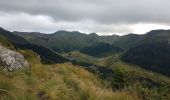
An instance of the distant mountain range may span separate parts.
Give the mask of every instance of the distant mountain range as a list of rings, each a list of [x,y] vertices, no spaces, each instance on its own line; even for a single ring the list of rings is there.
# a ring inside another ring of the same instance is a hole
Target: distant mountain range
[[[78,50],[83,48],[89,46],[95,45],[101,42],[112,44],[119,36],[115,35],[111,36],[100,36],[94,33],[90,34],[84,34],[76,31],[72,32],[64,31],[59,31],[52,34],[46,34],[38,33],[32,32],[34,33],[16,32],[12,32],[15,34],[24,38],[34,44],[41,45],[51,49],[57,52],[68,52],[74,50]]]
[[[57,52],[66,52],[74,50],[78,50],[83,48],[89,46],[95,45],[102,42],[105,43],[107,43],[114,46],[119,47],[125,50],[127,50],[140,44],[146,43],[157,42],[168,42],[168,40],[170,37],[169,32],[170,34],[170,30],[153,30],[143,35],[131,34],[126,35],[122,36],[115,35],[107,36],[100,36],[94,33],[90,34],[86,34],[75,31],[71,32],[65,31],[58,31],[52,34],[47,34],[32,32],[12,32],[15,34],[24,38],[31,43],[39,45],[44,46],[53,50]]]
[[[117,53],[122,53],[122,55],[121,60],[122,60],[128,63],[138,65],[144,68],[149,70],[158,72],[165,75],[170,76],[170,43],[169,45],[170,39],[170,30],[153,30],[145,34],[141,35],[134,34],[130,34],[122,36],[115,35],[107,36],[100,36],[95,33],[87,34],[82,33],[75,31],[71,32],[65,31],[58,31],[52,34],[46,34],[35,32],[10,32],[5,30],[1,28],[0,31],[0,36],[4,37],[15,45],[16,48],[26,49],[30,49],[34,51],[40,55],[44,60],[45,62],[49,62],[53,63],[58,62],[64,62],[68,60],[60,55],[59,53],[65,53],[70,51],[74,51],[76,50],[88,55],[98,57],[103,57],[111,55]]]

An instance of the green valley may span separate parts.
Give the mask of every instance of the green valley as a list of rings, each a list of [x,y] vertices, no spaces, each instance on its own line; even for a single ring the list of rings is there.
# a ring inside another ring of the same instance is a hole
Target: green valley
[[[143,35],[139,35],[131,34],[123,36],[111,35],[113,36],[100,36],[94,33],[88,35],[76,32],[59,31],[53,34],[32,33],[14,32],[7,31],[4,29],[0,29],[0,45],[4,46],[4,47],[19,53],[23,55],[29,64],[29,68],[15,70],[11,72],[0,70],[0,99],[5,100],[169,100],[170,98],[169,58],[169,45],[167,42],[170,35],[168,30],[158,30],[152,31]]]

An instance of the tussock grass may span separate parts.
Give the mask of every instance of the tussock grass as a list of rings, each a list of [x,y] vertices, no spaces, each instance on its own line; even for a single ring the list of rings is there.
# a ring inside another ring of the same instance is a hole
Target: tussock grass
[[[145,100],[159,99],[168,100],[168,98],[164,98],[162,97],[167,97],[169,96],[163,96],[168,94],[164,92],[159,92],[159,90],[149,89],[141,87],[140,88],[140,84],[133,87],[132,88],[131,92],[130,90],[122,89],[121,90],[117,89],[116,88],[113,92],[113,89],[109,87],[109,85],[102,81],[95,75],[91,73],[79,66],[75,66],[70,63],[59,64],[51,65],[43,65],[41,64],[41,60],[38,56],[38,55],[33,52],[29,50],[19,50],[19,52],[23,54],[31,66],[27,69],[25,69],[17,70],[13,72],[8,72],[0,71],[0,100],[56,100],[138,100],[147,99]],[[113,83],[119,83],[121,84],[117,84],[123,86],[124,82],[124,79],[122,82],[118,82],[117,79],[119,79],[124,76],[119,76],[122,75],[126,75],[125,71],[126,72],[135,72],[136,74],[134,75],[139,75],[140,77],[142,73],[149,73],[144,71],[140,72],[142,70],[133,69],[126,64],[123,63],[116,59],[114,63],[111,63],[110,60],[114,58],[110,57],[106,57],[108,58],[103,58],[98,61],[104,61],[98,64],[111,65],[110,68],[114,66],[119,67],[119,69],[115,71],[114,67],[115,75],[111,81]],[[145,76],[153,78],[149,75],[150,74],[145,74]],[[115,84],[111,84],[115,86],[117,86]],[[168,88],[167,92],[169,92]],[[162,93],[164,94],[159,94]],[[162,95],[161,97],[159,96]]]
[[[129,93],[125,91],[114,91],[114,92],[109,88],[107,88],[101,84],[100,80],[95,76],[91,73],[77,66],[73,66],[72,64],[68,63],[52,65],[42,65],[39,58],[37,58],[36,54],[30,51],[20,51],[27,59],[28,60],[30,64],[30,68],[28,69],[23,69],[12,72],[8,72],[0,71],[0,99],[5,100],[139,100],[139,98],[135,95]]]

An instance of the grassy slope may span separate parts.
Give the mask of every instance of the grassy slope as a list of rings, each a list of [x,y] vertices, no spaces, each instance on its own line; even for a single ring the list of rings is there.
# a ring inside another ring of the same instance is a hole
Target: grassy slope
[[[74,51],[64,54],[65,56],[67,55],[68,57],[68,55],[72,57],[76,57],[75,58],[80,60],[82,62],[86,62],[93,63],[97,65],[104,66],[111,68],[117,67],[122,68],[129,72],[134,72],[140,76],[146,77],[154,80],[158,82],[162,82],[170,84],[170,78],[165,76],[158,73],[157,73],[150,71],[144,69],[139,66],[135,66],[135,65],[128,64],[124,62],[119,59],[121,54],[122,53],[112,55],[112,56],[105,57],[101,58],[97,58],[90,56],[84,54],[77,51]]]
[[[139,66],[129,64],[124,62],[119,59],[119,56],[122,54],[118,54],[114,55],[102,58],[95,60],[95,62],[94,63],[99,65],[106,66],[112,68],[117,67],[122,68],[129,72],[134,72],[139,76],[141,76],[146,77],[155,81],[163,83],[170,84],[170,78],[168,77],[155,72],[149,71],[144,69]]]
[[[78,51],[70,51],[72,52],[64,53],[63,55],[64,57],[68,57],[72,58],[76,60],[80,60],[78,61],[83,62],[92,63],[96,61],[96,58],[91,56],[89,56],[85,54],[81,53]]]
[[[30,50],[19,50],[20,53],[23,54],[30,64],[30,68],[29,69],[25,69],[19,70],[12,72],[5,72],[1,70],[0,73],[0,99],[3,100],[35,100],[39,99],[44,100],[44,99],[57,100],[55,99],[64,100],[114,100],[112,99],[119,100],[133,100],[139,99],[135,94],[133,95],[128,92],[122,91],[123,92],[117,91],[112,92],[111,88],[107,88],[103,85],[101,83],[99,79],[91,73],[83,69],[68,63],[63,64],[51,65],[42,65],[39,56]],[[0,44],[10,49],[12,49],[16,51],[10,42],[5,39],[6,38],[0,37]]]
[[[30,68],[29,69],[25,69],[12,72],[8,72],[0,71],[0,99],[25,100],[35,100],[39,99],[44,100],[50,99],[48,100],[114,100],[139,100],[136,96],[131,94],[127,92],[122,91],[122,92],[118,91],[112,92],[112,90],[108,88],[105,88],[95,76],[87,71],[81,68],[74,66],[71,64],[67,63],[63,64],[49,65],[42,65],[37,55],[31,51],[27,50],[23,50],[19,51],[21,53],[26,57],[30,64]]]
[[[125,91],[131,91],[131,93],[137,93],[139,97],[140,97],[147,100],[169,100],[170,96],[170,78],[154,72],[148,71],[137,66],[131,65],[123,62],[119,59],[121,54],[117,54],[108,57],[97,59],[99,58],[91,58],[90,56],[89,60],[92,59],[91,62],[92,63],[96,64],[96,65],[108,67],[112,69],[115,74],[108,76],[108,80],[106,83],[111,85],[112,88],[112,85],[114,90],[116,85],[117,86],[123,89],[125,89]],[[84,63],[85,61],[86,63],[89,56],[82,54],[78,52],[73,52],[75,53],[71,53],[70,52],[71,56],[76,57],[78,54],[78,58],[82,59],[81,60],[85,59]],[[123,86],[124,88],[121,87]],[[81,62],[83,62],[82,60]],[[85,58],[86,57],[88,58]]]
[[[100,59],[96,62],[95,63],[99,64],[99,65],[111,67],[111,68],[118,67],[122,68],[129,72],[135,72],[135,73],[139,75],[137,76],[143,76],[158,82],[162,82],[170,84],[170,78],[168,77],[155,72],[149,71],[144,69],[139,66],[132,65],[124,62],[120,60],[116,57],[115,56],[111,56],[109,57],[108,57]]]

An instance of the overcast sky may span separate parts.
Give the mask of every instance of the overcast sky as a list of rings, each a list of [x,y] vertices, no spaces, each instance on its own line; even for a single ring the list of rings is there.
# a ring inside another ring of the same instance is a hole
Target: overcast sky
[[[95,32],[101,35],[117,34],[121,35],[131,33],[142,34],[154,29],[170,29],[170,0],[0,0],[0,27],[13,31],[37,31],[41,32],[50,33],[60,30],[79,31],[88,33]]]

